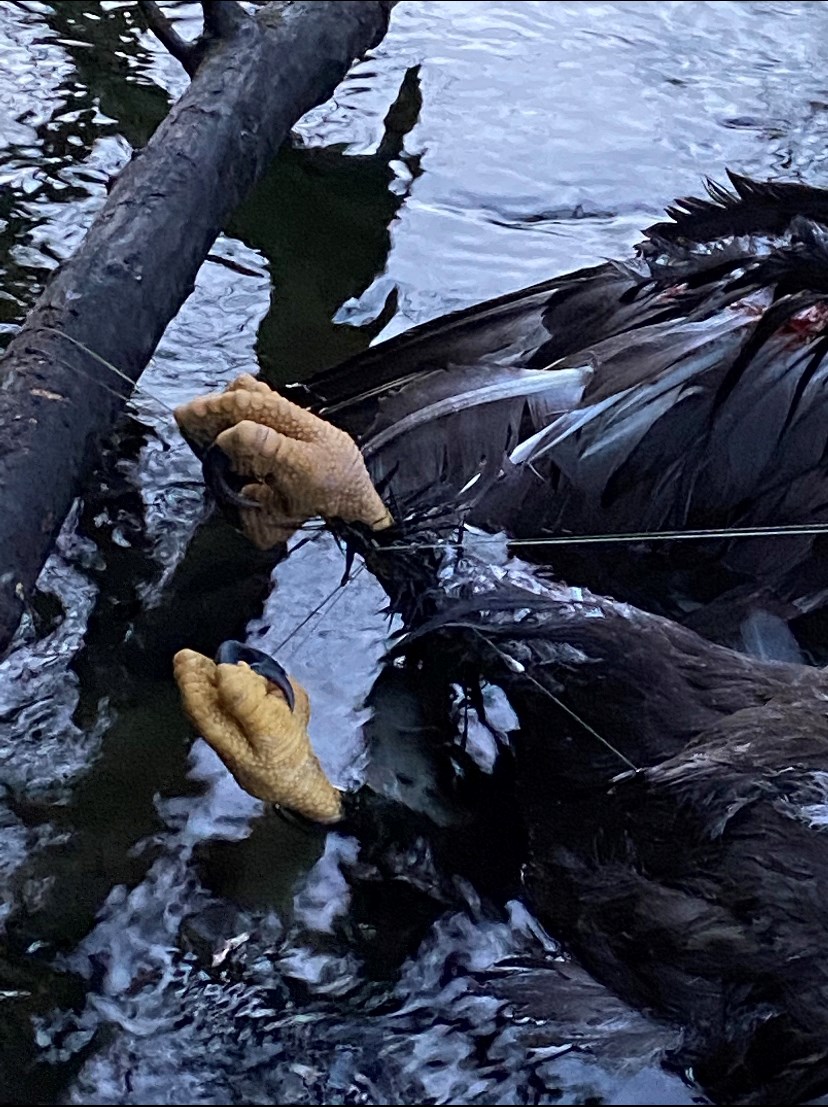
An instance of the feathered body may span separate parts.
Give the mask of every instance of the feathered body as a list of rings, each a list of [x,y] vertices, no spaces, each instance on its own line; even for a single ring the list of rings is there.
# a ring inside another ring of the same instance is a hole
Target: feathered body
[[[503,689],[520,722],[511,744],[521,809],[531,849],[524,876],[533,905],[600,981],[643,1009],[680,1024],[686,1037],[674,1060],[722,1102],[798,1102],[828,1089],[828,679],[822,669],[743,655],[707,639],[737,641],[760,610],[792,619],[828,607],[828,540],[815,535],[620,547],[548,550],[551,571],[499,557],[483,537],[477,550],[442,550],[434,521],[461,518],[519,537],[828,522],[828,424],[823,410],[828,357],[828,193],[796,184],[757,184],[733,175],[734,196],[711,184],[709,200],[684,200],[647,234],[634,263],[590,268],[420,327],[294,389],[294,397],[355,434],[401,525],[379,535],[342,529],[386,588],[408,631],[396,648],[435,677],[475,689],[488,682]],[[618,598],[603,598],[578,586],[583,581]],[[704,637],[654,611],[702,628]]]
[[[476,705],[484,704],[480,683],[500,686],[517,716],[520,729],[510,736],[516,794],[529,846],[523,881],[534,909],[600,982],[643,1011],[682,1026],[684,1037],[672,1060],[719,1102],[797,1103],[828,1088],[828,674],[810,666],[758,660],[708,641],[684,626],[633,607],[546,579],[539,569],[516,561],[492,565],[484,551],[444,558],[430,592],[400,590],[399,574],[409,575],[393,539],[357,541],[409,626],[393,652],[417,663],[435,681],[462,681]],[[549,1005],[541,990],[533,1003],[540,1013]]]
[[[402,510],[443,502],[481,525],[521,538],[828,522],[828,425],[824,411],[828,358],[828,192],[794,183],[756,183],[731,173],[734,194],[710,183],[708,200],[683,200],[668,211],[672,221],[651,226],[633,261],[585,269],[420,326],[294,388],[291,396],[353,433],[361,445],[374,480]],[[547,560],[566,577],[684,620],[714,637],[736,641],[744,618],[756,606],[792,619],[828,604],[828,542],[817,535],[617,547],[534,547],[531,556]]]

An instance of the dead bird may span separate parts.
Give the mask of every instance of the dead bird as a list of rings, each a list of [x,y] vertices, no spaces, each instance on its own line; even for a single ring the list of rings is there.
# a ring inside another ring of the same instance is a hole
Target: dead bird
[[[393,652],[435,679],[502,688],[520,723],[510,745],[518,804],[528,843],[523,888],[531,907],[601,983],[612,988],[623,1000],[683,1028],[684,1041],[672,1060],[722,1102],[798,1102],[828,1086],[828,855],[824,830],[828,816],[828,675],[809,666],[759,661],[708,642],[686,628],[632,607],[542,579],[530,566],[512,563],[497,569],[468,554],[445,572],[426,618],[414,618]],[[216,667],[198,654],[178,657],[176,672],[188,712],[246,789],[269,800],[275,775],[283,780],[278,801],[318,821],[317,802],[284,790],[309,761],[310,741],[290,723],[290,741],[281,743],[278,718],[248,726],[249,705],[260,698],[257,690],[194,707],[195,686],[181,676],[192,666]],[[354,798],[336,794],[330,820],[350,820],[367,802],[364,790]],[[237,753],[227,758],[224,732],[245,730],[253,751],[241,768]],[[381,579],[393,577],[397,551],[373,551],[372,567]],[[266,680],[241,662],[233,675],[240,687]],[[383,820],[360,818],[356,823],[382,834]],[[259,746],[257,735],[266,731],[272,752]],[[319,779],[326,800],[336,791]]]
[[[423,324],[283,392],[350,433],[361,447],[371,476],[396,514],[425,505],[447,504],[470,521],[523,541],[572,537],[571,543],[520,547],[520,555],[552,564],[559,576],[680,620],[716,640],[740,646],[744,620],[757,608],[794,622],[802,640],[818,642],[828,598],[828,539],[821,533],[646,543],[651,532],[828,524],[828,433],[824,416],[828,339],[828,191],[798,183],[757,182],[731,172],[732,192],[708,181],[708,199],[680,199],[668,211],[669,219],[648,228],[634,258],[581,270]],[[578,536],[635,535],[624,546],[578,543]]]
[[[394,491],[394,465],[382,478],[394,512],[342,523],[325,511],[334,530],[380,580],[407,628],[394,653],[439,680],[460,682],[478,704],[485,684],[503,689],[520,723],[510,747],[530,850],[525,869],[526,894],[553,931],[565,938],[591,972],[623,997],[683,1027],[686,1036],[675,1063],[693,1074],[713,1097],[727,1102],[797,1102],[824,1091],[828,1082],[828,940],[823,886],[825,784],[828,779],[828,683],[822,669],[749,657],[711,643],[684,626],[630,605],[555,581],[536,568],[494,556],[483,535],[479,551],[447,536],[447,527],[496,500],[514,473],[488,468],[489,439],[478,440],[478,469],[458,491],[450,481],[430,483],[428,467],[405,473],[411,493]],[[707,334],[694,351],[706,348],[714,380],[725,335],[737,336],[725,374],[739,371],[713,388],[720,406],[751,385],[758,366],[801,373],[794,417],[786,418],[774,442],[805,458],[805,440],[795,449],[823,369],[820,314],[799,316],[822,303],[819,295],[778,281],[759,315],[730,286],[750,270],[758,282],[765,254],[735,266],[725,245],[700,284],[678,289],[677,302],[694,292],[710,307],[712,269],[726,267],[720,314],[710,332],[706,315],[641,321],[631,334],[662,326],[679,337]],[[293,763],[284,758],[276,723],[258,713],[274,690],[266,686],[249,699],[246,684],[269,679],[241,661],[229,697],[208,695],[209,711],[191,709],[187,688],[217,688],[212,669],[191,686],[181,675],[207,661],[179,655],[179,680],[189,713],[221,754],[222,742],[209,728],[229,721],[235,752],[225,762],[256,795],[257,779],[290,781]],[[276,465],[259,474],[232,434],[222,448],[237,479],[265,484],[275,506],[295,474]],[[798,256],[813,249],[818,283],[822,239],[790,218],[779,249]],[[679,415],[705,397],[709,414],[720,410],[692,373],[664,396]],[[819,570],[817,541],[797,560],[767,566],[774,584]],[[290,747],[304,778],[310,746],[276,681],[280,717],[289,716]],[[740,596],[708,578],[709,611],[724,598],[739,611]],[[669,289],[644,285],[624,305],[655,298],[664,312]],[[751,611],[770,577],[748,577],[745,610]],[[804,480],[786,485],[787,490],[818,487],[822,454]],[[326,791],[325,818],[338,819],[348,803]],[[533,460],[551,457],[559,444],[582,441],[586,422]],[[751,511],[765,502],[765,486],[755,486]],[[722,200],[695,213],[711,220]],[[286,791],[277,802],[303,807]],[[415,411],[409,427],[429,427]],[[724,448],[725,432],[705,444]],[[729,246],[742,250],[746,229]],[[665,376],[677,384],[670,359]],[[690,247],[685,269],[698,260]],[[233,410],[231,425],[248,418]],[[313,486],[313,465],[302,472]],[[731,420],[728,440],[739,442]]]

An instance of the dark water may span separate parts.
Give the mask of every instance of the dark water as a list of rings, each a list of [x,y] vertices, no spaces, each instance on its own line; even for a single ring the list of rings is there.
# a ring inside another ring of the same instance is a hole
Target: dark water
[[[396,8],[389,37],[344,82],[332,102],[312,112],[202,268],[196,290],[170,328],[43,576],[19,647],[0,666],[0,919],[0,1097],[3,1101],[79,1103],[691,1102],[699,1093],[659,1063],[676,1040],[584,978],[534,920],[509,882],[507,845],[499,896],[482,877],[442,875],[422,842],[412,841],[381,863],[348,834],[309,835],[269,815],[236,787],[203,742],[192,743],[172,686],[168,659],[183,644],[210,651],[220,638],[249,636],[278,655],[311,691],[314,737],[329,772],[344,786],[370,778],[444,826],[454,806],[444,764],[425,741],[443,717],[426,693],[387,673],[373,693],[378,721],[363,729],[388,630],[378,590],[364,573],[337,592],[342,557],[325,539],[311,543],[276,570],[206,513],[196,466],[174,431],[169,406],[260,367],[273,382],[294,379],[424,319],[609,255],[623,255],[665,203],[725,169],[826,183],[828,13],[820,3],[452,3],[407,1]],[[133,3],[0,3],[0,328],[11,335],[53,267],[72,252],[105,196],[106,182],[147,139],[186,79],[136,24]],[[472,730],[471,753],[485,770],[495,757],[491,735]],[[525,997],[557,995],[557,1005],[540,1013]],[[195,30],[195,6],[181,5],[184,29]]]

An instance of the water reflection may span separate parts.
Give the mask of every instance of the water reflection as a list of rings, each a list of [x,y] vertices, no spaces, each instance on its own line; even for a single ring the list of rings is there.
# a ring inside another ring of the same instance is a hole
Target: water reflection
[[[391,288],[371,321],[357,327],[335,320],[336,312],[347,300],[361,296],[386,266],[391,244],[390,227],[420,172],[420,154],[406,152],[405,141],[417,122],[422,104],[418,66],[407,69],[396,98],[384,119],[382,137],[373,153],[353,154],[336,144],[306,146],[297,141],[287,146],[231,223],[230,231],[269,259],[273,284],[270,312],[261,324],[257,350],[262,370],[273,385],[308,375],[367,347],[396,311],[396,294]]]
[[[73,64],[74,76],[70,90],[75,114],[86,113],[96,129],[89,132],[86,146],[89,151],[104,125],[125,138],[133,150],[142,148],[168,111],[170,100],[168,90],[148,78],[147,71],[153,63],[155,54],[144,35],[137,5],[124,3],[115,4],[101,0],[56,0],[44,13],[46,21]],[[84,139],[83,133],[75,132],[72,145]],[[182,81],[176,91],[180,91],[186,82]]]
[[[108,181],[128,161],[130,147],[141,147],[166,113],[170,101],[166,91],[140,76],[140,63],[150,61],[142,49],[134,6],[60,0],[53,4],[4,4],[0,10],[0,33],[8,76],[3,89],[6,100],[6,123],[0,134],[3,151],[2,192],[0,196],[0,256],[4,297],[0,298],[0,319],[8,335],[37,296],[51,268],[73,252],[86,225],[102,201]]]
[[[167,658],[182,643],[210,652],[214,641],[249,631],[260,645],[278,645],[318,605],[319,613],[281,656],[310,688],[320,756],[342,784],[359,782],[370,759],[376,782],[442,819],[455,803],[454,771],[438,758],[409,764],[413,706],[426,701],[386,674],[373,694],[379,717],[364,734],[362,704],[377,676],[387,626],[365,574],[339,594],[339,554],[314,544],[276,572],[206,517],[196,469],[163,408],[261,363],[273,382],[304,375],[416,321],[626,250],[663,204],[729,165],[757,176],[782,172],[824,184],[828,138],[823,3],[535,3],[410,0],[395,9],[390,35],[323,106],[311,113],[215,250],[243,269],[208,264],[144,378],[144,387],[40,585],[38,628],[0,673],[0,753],[4,785],[0,886],[6,930],[0,957],[0,1095],[29,1102],[561,1102],[600,1096],[610,1102],[687,1102],[694,1093],[658,1067],[675,1034],[630,1011],[572,966],[524,910],[471,870],[473,883],[446,881],[423,850],[382,871],[344,835],[312,839],[260,813],[200,742],[193,747],[170,686]],[[61,1],[0,5],[5,118],[0,135],[0,327],[14,328],[52,267],[70,253],[132,149],[143,145],[186,78],[138,24],[133,3]],[[540,994],[560,1000],[555,1011],[534,1006]]]

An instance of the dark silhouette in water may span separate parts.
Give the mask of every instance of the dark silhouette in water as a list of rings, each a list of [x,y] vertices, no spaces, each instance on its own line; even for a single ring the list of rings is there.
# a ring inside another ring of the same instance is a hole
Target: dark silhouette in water
[[[417,505],[418,495],[463,508],[468,519],[521,538],[828,522],[828,452],[823,405],[828,346],[828,192],[795,183],[758,183],[731,173],[735,194],[709,183],[709,199],[679,200],[665,221],[649,229],[633,260],[585,269],[420,326],[288,391],[290,396],[350,431],[360,442],[375,481],[401,506]],[[743,620],[757,607],[797,624],[807,643],[813,637],[801,620],[817,621],[828,600],[826,538],[818,534],[646,544],[533,547],[525,555],[551,562],[559,575],[681,620],[717,640],[740,645]]]
[[[383,135],[374,152],[354,155],[336,146],[304,146],[297,136],[279,152],[270,170],[232,219],[231,232],[268,259],[273,279],[270,311],[259,327],[258,354],[264,378],[274,385],[332,365],[363,350],[394,315],[397,294],[392,290],[375,319],[361,327],[332,321],[346,300],[362,295],[384,268],[391,245],[391,227],[408,194],[408,187],[391,190],[395,161],[402,161],[412,181],[420,174],[420,155],[405,152],[405,139],[418,121],[422,103],[418,66],[408,69],[384,120]]]

